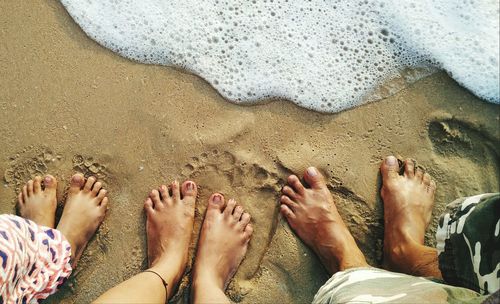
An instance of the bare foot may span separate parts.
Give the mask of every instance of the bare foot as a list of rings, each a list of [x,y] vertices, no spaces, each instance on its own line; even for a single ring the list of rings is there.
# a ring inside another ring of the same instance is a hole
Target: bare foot
[[[70,243],[72,252],[72,266],[75,267],[88,242],[104,219],[107,208],[108,200],[106,196],[107,191],[102,188],[102,183],[97,181],[94,177],[90,177],[85,181],[83,174],[76,174],[71,177],[68,195],[60,221],[57,227],[60,230]]]
[[[229,282],[236,272],[246,253],[247,249],[253,230],[250,220],[250,215],[244,211],[242,207],[236,204],[236,200],[230,199],[225,207],[224,196],[216,192],[210,197],[200,236],[197,255],[195,263],[193,281],[193,298],[195,303],[214,303],[229,302],[228,298],[223,294]]]
[[[332,274],[336,272],[355,267],[367,267],[368,265],[363,254],[358,247],[355,241],[339,214],[334,203],[333,198],[326,185],[324,178],[316,168],[310,166],[304,174],[305,181],[311,188],[304,187],[296,175],[292,175],[288,177],[288,185],[283,188],[283,195],[281,198],[281,212],[288,222],[290,226],[304,243],[314,250],[328,271]]]
[[[415,244],[423,248],[425,231],[430,222],[434,201],[434,197],[436,186],[430,175],[426,173],[420,168],[415,168],[415,162],[411,159],[407,159],[404,164],[404,175],[399,174],[400,168],[397,160],[394,156],[390,156],[385,159],[380,168],[383,180],[383,185],[380,193],[384,203],[384,221],[385,225],[384,238],[384,266],[392,270],[409,273],[415,273],[411,269],[416,262],[409,261],[410,253],[417,251]]]
[[[54,228],[55,224],[55,213],[57,205],[56,195],[57,181],[52,175],[46,175],[43,180],[40,176],[36,176],[34,180],[30,180],[23,188],[21,193],[18,196],[18,210],[21,216],[22,217],[33,221],[39,225]]]
[[[150,269],[156,271],[168,284],[168,289],[167,296],[169,297],[173,295],[177,285],[183,274],[187,264],[189,247],[193,229],[195,205],[197,194],[197,187],[195,183],[191,181],[184,182],[181,188],[176,180],[170,186],[171,193],[169,193],[169,188],[163,184],[158,190],[152,190],[145,202],[144,206],[147,216],[147,224],[146,224],[148,244],[148,258]]]

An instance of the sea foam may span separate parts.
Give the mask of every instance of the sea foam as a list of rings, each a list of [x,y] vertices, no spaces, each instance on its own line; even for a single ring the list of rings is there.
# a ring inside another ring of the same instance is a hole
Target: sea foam
[[[60,0],[69,13],[88,35],[102,45],[128,58],[145,63],[182,67],[204,78],[226,98],[237,103],[247,103],[275,97],[288,99],[300,106],[323,112],[335,112],[356,106],[374,98],[378,87],[386,81],[397,76],[407,68],[421,68],[425,71],[443,69],[460,84],[487,101],[499,104],[499,0],[380,0],[376,1],[290,0]]]

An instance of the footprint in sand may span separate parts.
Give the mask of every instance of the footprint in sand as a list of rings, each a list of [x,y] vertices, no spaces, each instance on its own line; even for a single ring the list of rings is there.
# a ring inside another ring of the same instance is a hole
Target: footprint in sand
[[[197,226],[202,221],[208,197],[214,192],[221,192],[228,198],[234,198],[251,214],[254,227],[260,227],[254,231],[247,255],[240,268],[234,281],[248,280],[255,276],[263,256],[268,248],[278,223],[279,192],[283,184],[283,180],[274,172],[257,163],[247,161],[227,151],[212,150],[191,158],[190,162],[183,167],[182,174],[184,178],[195,180],[200,187],[200,198],[197,207]],[[236,302],[241,297],[241,293],[233,283],[228,292]]]
[[[497,141],[485,131],[471,123],[452,118],[436,119],[430,122],[428,128],[428,132],[436,157],[437,166],[447,168],[438,172],[444,176],[439,182],[454,190],[455,197],[477,194],[480,193],[498,191],[500,168],[500,147],[496,143]]]
[[[12,189],[12,212],[16,203],[14,199],[22,186],[30,179],[34,178],[37,175],[43,176],[49,173],[55,176],[59,179],[58,198],[58,208],[56,212],[56,222],[61,217],[63,204],[65,200],[69,177],[75,172],[79,172],[83,174],[87,177],[91,175],[95,176],[106,186],[109,173],[105,166],[96,161],[91,157],[85,157],[81,155],[76,155],[68,157],[61,153],[56,153],[52,149],[41,146],[29,146],[11,157],[10,158],[9,166],[4,172],[4,185],[8,188]],[[77,267],[68,281],[62,286],[61,290],[56,297],[51,297],[46,301],[57,303],[62,299],[74,293],[76,285],[83,280],[91,277],[90,274],[98,268],[106,257],[107,248],[110,242],[108,228],[105,220],[94,237],[88,245]],[[3,211],[8,212],[4,208]]]

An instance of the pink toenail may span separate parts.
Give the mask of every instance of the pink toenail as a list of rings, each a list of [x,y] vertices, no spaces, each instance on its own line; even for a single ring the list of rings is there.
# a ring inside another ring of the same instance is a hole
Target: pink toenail
[[[48,176],[46,176],[44,180],[45,183],[49,183],[52,182],[52,178]]]
[[[316,176],[317,174],[317,172],[315,168],[313,167],[309,167],[307,170],[308,175],[312,177]]]
[[[220,203],[221,201],[221,196],[219,195],[215,195],[213,198],[213,202],[216,203]]]
[[[392,166],[396,165],[397,164],[397,160],[394,156],[390,156],[388,157],[387,157],[385,161],[387,165]]]
[[[186,186],[186,188],[189,192],[190,191],[194,190],[194,184],[192,182],[188,182]]]

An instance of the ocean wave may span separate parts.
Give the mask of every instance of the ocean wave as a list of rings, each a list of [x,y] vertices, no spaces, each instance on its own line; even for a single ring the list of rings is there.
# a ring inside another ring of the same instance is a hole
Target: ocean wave
[[[182,0],[60,0],[70,14],[91,39],[123,56],[143,63],[182,67],[204,78],[226,98],[237,103],[253,103],[270,98],[285,98],[303,107],[322,112],[337,112],[383,97],[400,89],[403,85],[439,69],[443,69],[460,84],[488,102],[499,103],[499,2],[495,0],[416,0],[412,1],[384,0],[373,1],[297,0],[210,0],[204,1]],[[400,80],[390,84],[393,79]]]

